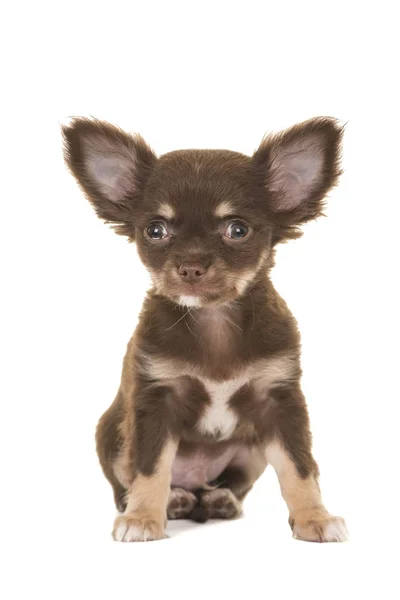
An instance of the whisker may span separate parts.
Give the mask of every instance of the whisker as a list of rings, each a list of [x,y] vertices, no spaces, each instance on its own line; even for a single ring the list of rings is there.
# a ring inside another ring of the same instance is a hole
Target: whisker
[[[189,313],[192,318],[198,323],[199,323],[199,322],[194,316],[189,307],[188,311],[189,309]]]
[[[224,319],[236,327],[241,331],[243,331],[243,329],[235,323],[225,315],[218,311],[219,315]]]
[[[232,300],[228,303],[231,305],[233,305],[234,308],[236,308],[240,306],[240,302],[237,300]]]
[[[189,312],[189,310],[185,312],[183,316],[182,316],[171,326],[167,328],[166,327],[166,331],[170,330],[171,329],[176,325],[183,319],[185,318],[185,317]]]
[[[185,323],[188,329],[192,334],[195,338],[196,336],[191,329],[188,324],[185,318]]]
[[[253,330],[255,322],[255,316],[254,303],[251,292],[250,293],[250,297],[252,305],[252,325],[251,330]]]

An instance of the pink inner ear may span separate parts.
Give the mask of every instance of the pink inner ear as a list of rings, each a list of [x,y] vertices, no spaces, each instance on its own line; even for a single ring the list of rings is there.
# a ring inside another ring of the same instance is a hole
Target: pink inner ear
[[[122,202],[126,197],[134,191],[135,183],[136,156],[134,149],[129,147],[117,139],[95,133],[85,136],[81,141],[81,146],[83,154],[84,165],[90,177],[100,193],[110,201],[114,203]]]
[[[296,208],[304,202],[312,191],[322,172],[324,158],[322,148],[317,145],[313,140],[314,143],[304,144],[302,148],[297,144],[285,149],[278,149],[272,163],[268,187],[272,191],[277,193],[277,198],[275,208],[278,211],[289,211]]]
[[[97,185],[100,192],[108,198],[111,202],[117,203],[124,199],[126,194],[132,191],[133,184],[132,177],[133,164],[129,165],[125,159],[117,156],[104,155],[93,153],[89,153],[87,160],[87,166],[88,172]]]

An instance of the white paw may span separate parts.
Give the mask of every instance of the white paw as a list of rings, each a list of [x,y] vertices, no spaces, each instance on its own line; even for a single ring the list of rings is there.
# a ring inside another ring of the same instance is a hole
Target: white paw
[[[164,524],[152,519],[136,517],[135,515],[126,515],[117,517],[114,523],[114,528],[112,534],[115,541],[124,542],[150,541],[155,540],[162,539],[165,537],[164,530]]]
[[[346,525],[344,520],[340,518],[337,518],[326,525],[324,532],[324,541],[331,542],[342,542],[347,541],[348,537],[348,533]]]
[[[348,531],[344,520],[340,517],[335,517],[328,514],[322,516],[319,514],[314,515],[308,514],[307,518],[295,517],[293,525],[293,537],[299,540],[317,542],[343,542],[348,540]]]

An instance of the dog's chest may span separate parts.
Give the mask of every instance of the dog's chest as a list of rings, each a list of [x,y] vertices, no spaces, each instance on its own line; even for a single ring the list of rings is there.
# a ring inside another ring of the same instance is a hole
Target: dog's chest
[[[141,361],[143,373],[153,381],[168,387],[173,393],[169,402],[169,409],[177,415],[177,421],[188,422],[188,434],[193,433],[218,440],[229,439],[243,420],[249,419],[249,405],[251,405],[253,418],[258,414],[258,406],[261,413],[268,402],[270,392],[275,386],[291,379],[296,372],[296,359],[290,354],[258,360],[236,372],[235,376],[218,380],[195,364],[158,357],[143,356]]]
[[[225,381],[214,381],[203,378],[199,378],[206,391],[208,398],[208,403],[197,425],[197,430],[204,434],[209,434],[217,437],[221,439],[229,438],[233,432],[238,422],[238,414],[229,405],[231,399],[238,390],[249,383],[249,379],[247,374],[243,374],[242,376]]]

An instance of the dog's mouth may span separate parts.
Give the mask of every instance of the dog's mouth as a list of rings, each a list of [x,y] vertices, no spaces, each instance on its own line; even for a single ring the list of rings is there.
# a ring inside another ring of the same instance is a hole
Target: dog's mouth
[[[225,303],[233,300],[238,297],[239,291],[234,284],[221,283],[212,285],[204,283],[198,284],[186,284],[175,287],[171,294],[168,294],[173,300],[179,304],[190,307],[201,307]]]
[[[205,297],[213,293],[216,293],[216,286],[213,286],[202,283],[185,283],[176,287],[179,289],[177,290],[180,295],[187,295],[197,297]]]
[[[152,272],[153,280],[157,293],[168,298],[174,302],[183,306],[194,307],[201,307],[226,303],[237,299],[244,291],[251,280],[253,279],[254,273],[248,272],[239,274],[215,272],[209,277],[205,277],[198,281],[191,282],[179,281],[174,272],[163,271],[162,273]]]

